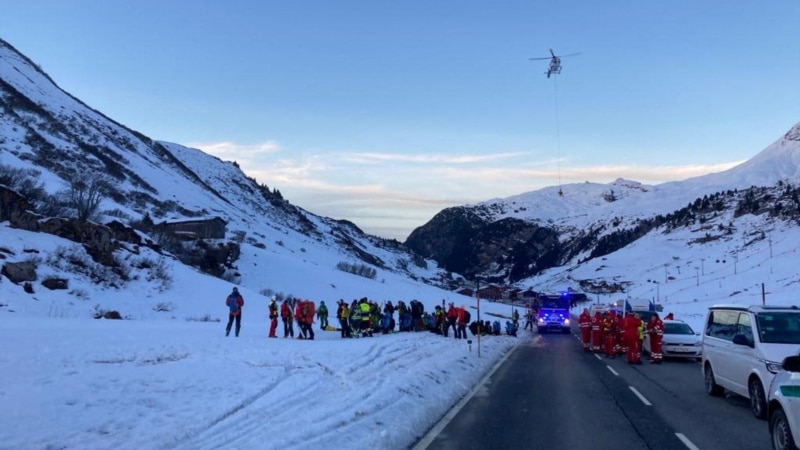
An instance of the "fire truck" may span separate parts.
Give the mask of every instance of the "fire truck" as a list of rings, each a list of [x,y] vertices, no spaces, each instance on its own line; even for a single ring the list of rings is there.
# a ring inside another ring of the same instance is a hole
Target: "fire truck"
[[[543,294],[539,296],[539,305],[537,321],[537,329],[539,334],[543,334],[552,331],[559,331],[563,333],[570,333],[570,316],[569,312],[570,304],[570,298],[569,293],[562,293],[560,294]]]

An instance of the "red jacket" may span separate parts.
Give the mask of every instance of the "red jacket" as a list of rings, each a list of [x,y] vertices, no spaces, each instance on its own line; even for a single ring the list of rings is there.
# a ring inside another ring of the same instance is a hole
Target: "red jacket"
[[[456,307],[455,306],[451,304],[448,309],[447,314],[447,318],[452,320],[456,320],[458,316],[458,311]]]
[[[460,325],[467,325],[466,320],[466,316],[465,309],[462,305],[462,307],[457,308],[457,324]]]
[[[648,324],[648,333],[652,336],[656,335],[659,336],[663,336],[663,322],[658,318],[652,317]]]
[[[280,314],[281,318],[285,320],[288,319],[292,319],[292,311],[290,306],[289,305],[288,301],[284,301],[281,305],[280,310]]]
[[[233,293],[227,297],[225,304],[230,309],[230,314],[236,316],[241,314],[241,308],[243,307],[244,303],[243,297],[239,294],[233,294]]]
[[[638,339],[639,335],[639,327],[642,326],[642,320],[639,318],[637,318],[633,315],[627,315],[625,318],[625,330],[626,336],[629,340],[634,337]]]
[[[591,328],[592,319],[588,311],[585,311],[580,314],[578,322],[579,326],[580,329],[589,328]]]

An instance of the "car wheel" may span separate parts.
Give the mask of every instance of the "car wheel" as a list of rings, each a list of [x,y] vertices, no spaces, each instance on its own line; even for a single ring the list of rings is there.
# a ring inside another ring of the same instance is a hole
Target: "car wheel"
[[[772,444],[772,448],[776,450],[798,450],[794,443],[792,432],[786,416],[782,409],[778,408],[772,415],[770,422],[770,432]]]
[[[722,387],[716,384],[713,371],[710,364],[706,364],[704,371],[704,376],[705,388],[708,395],[713,396],[721,396],[724,391]]]
[[[756,378],[754,378],[749,381],[748,388],[750,399],[751,409],[754,415],[759,419],[766,419],[766,400],[763,388],[760,381]]]

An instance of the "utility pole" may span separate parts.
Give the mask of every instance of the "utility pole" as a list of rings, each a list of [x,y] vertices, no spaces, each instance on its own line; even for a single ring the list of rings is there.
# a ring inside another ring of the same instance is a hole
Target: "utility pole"
[[[768,239],[770,254],[770,258],[774,257],[773,256],[772,245],[771,234],[772,233],[768,234]]]
[[[701,258],[701,273],[704,277],[705,274],[704,271],[704,262],[705,258]]]
[[[699,286],[699,268],[697,267],[695,267],[696,275],[696,286]]]
[[[478,357],[480,357],[481,349],[481,344],[480,346],[482,330],[483,326],[480,317],[480,297],[479,293],[480,285],[480,279],[476,277],[476,291],[475,293],[477,305],[477,316],[478,324],[477,331],[478,329],[477,340],[477,349]]]

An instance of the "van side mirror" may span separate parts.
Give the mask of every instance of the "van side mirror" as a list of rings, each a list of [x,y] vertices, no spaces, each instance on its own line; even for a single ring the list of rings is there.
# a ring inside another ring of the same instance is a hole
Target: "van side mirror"
[[[733,339],[733,343],[735,344],[748,346],[749,347],[754,348],[754,343],[749,340],[745,335],[741,334],[736,334]]]
[[[784,359],[782,366],[784,370],[791,372],[800,372],[800,356],[791,356]]]

